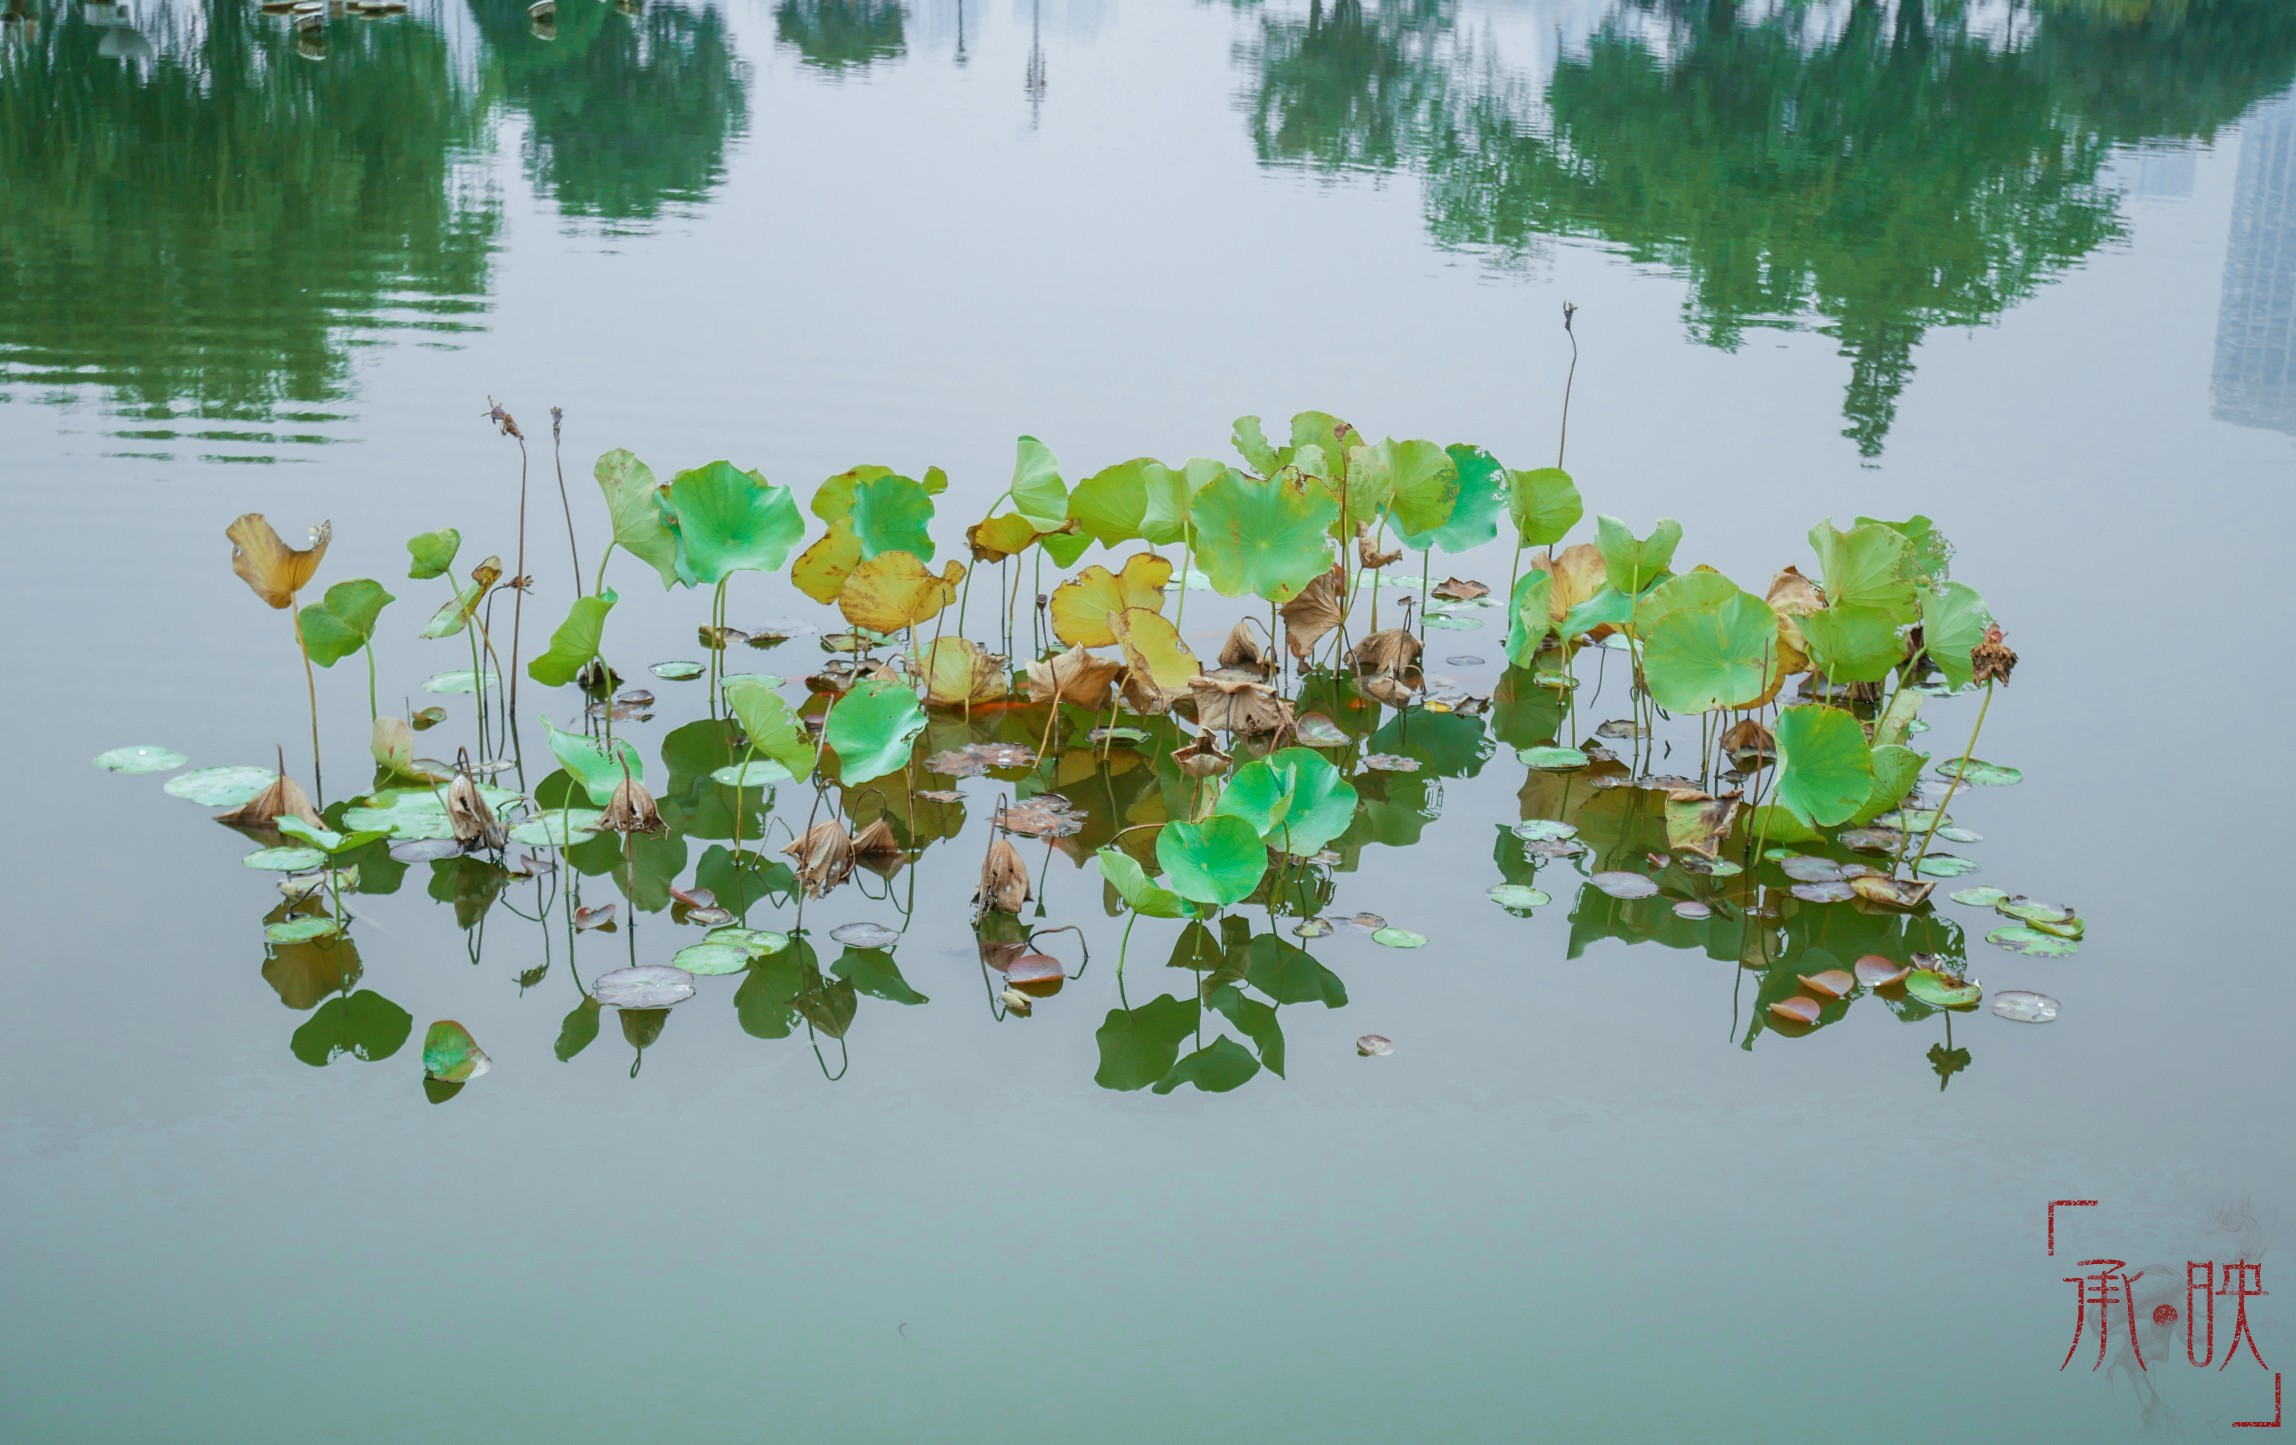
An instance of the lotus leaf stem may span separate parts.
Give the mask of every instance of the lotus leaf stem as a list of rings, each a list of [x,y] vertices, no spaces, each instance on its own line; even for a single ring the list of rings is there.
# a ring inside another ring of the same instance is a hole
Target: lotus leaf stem
[[[1913,862],[1913,869],[1916,874],[1937,831],[1944,821],[1947,809],[1962,783],[1983,725],[1994,689],[1994,682],[1988,679],[1978,715],[1975,721],[1969,741],[1954,772],[1945,798],[1939,803]]]

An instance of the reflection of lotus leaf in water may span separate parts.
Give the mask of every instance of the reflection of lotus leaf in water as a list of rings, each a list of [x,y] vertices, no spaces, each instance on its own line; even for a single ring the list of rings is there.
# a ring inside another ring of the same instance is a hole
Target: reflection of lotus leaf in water
[[[455,1020],[442,1020],[432,1024],[427,1031],[423,1051],[423,1066],[426,1077],[443,1083],[462,1084],[489,1072],[491,1061],[466,1028]]]
[[[690,999],[695,992],[692,974],[682,968],[664,965],[640,965],[613,970],[602,974],[593,981],[592,995],[603,1006],[642,1010],[663,1008]]]

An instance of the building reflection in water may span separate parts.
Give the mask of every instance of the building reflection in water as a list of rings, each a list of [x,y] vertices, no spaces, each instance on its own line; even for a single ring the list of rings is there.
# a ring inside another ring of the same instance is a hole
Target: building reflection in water
[[[2243,128],[2217,336],[2213,376],[2214,416],[2237,425],[2296,433],[2296,90],[2256,108]]]

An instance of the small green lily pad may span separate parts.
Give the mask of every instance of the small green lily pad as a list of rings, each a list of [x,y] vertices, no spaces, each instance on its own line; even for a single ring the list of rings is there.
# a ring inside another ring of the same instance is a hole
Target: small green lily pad
[[[2033,957],[2064,957],[2079,951],[2079,942],[2060,937],[2029,925],[2014,925],[1993,930],[1985,935],[1987,942],[2024,956]]]
[[[770,758],[755,758],[744,763],[727,765],[713,770],[710,776],[716,783],[738,788],[766,788],[791,779],[792,775],[788,768]]]
[[[1538,818],[1522,821],[1512,825],[1511,830],[1516,837],[1529,841],[1536,840],[1560,840],[1576,837],[1579,830],[1575,825],[1558,819]]]
[[[1576,748],[1554,745],[1543,745],[1517,749],[1518,760],[1532,769],[1546,771],[1569,771],[1586,767],[1589,762],[1588,754]]]
[[[671,961],[674,966],[696,976],[722,976],[744,972],[752,958],[748,949],[726,942],[705,941],[680,950]]]
[[[1424,946],[1428,940],[1425,936],[1399,927],[1387,926],[1374,931],[1371,935],[1373,941],[1391,948],[1414,949]]]
[[[1983,999],[1982,989],[1977,985],[1931,969],[1922,968],[1914,970],[1904,983],[1905,990],[1911,997],[1934,1008],[1960,1010],[1973,1008]]]
[[[1594,887],[1608,896],[1624,900],[1642,899],[1656,895],[1660,891],[1658,881],[1643,874],[1616,870],[1596,872],[1589,879]]]
[[[520,824],[509,831],[509,838],[530,847],[571,847],[587,841],[594,836],[603,816],[601,809],[570,808],[562,810],[551,810],[536,818]]]
[[[306,942],[333,934],[338,931],[337,919],[325,916],[301,916],[267,924],[265,928],[266,939],[273,944],[288,944]]]
[[[1973,830],[1957,826],[1948,825],[1939,827],[1936,831],[1936,836],[1947,841],[1962,844],[1971,844],[1983,841],[1983,836]]]
[[[1931,853],[1921,858],[1915,870],[1920,877],[1947,879],[1968,875],[1978,870],[1980,865],[1974,860],[1950,854],[1940,853]]]
[[[243,865],[252,869],[282,872],[298,872],[317,867],[325,861],[325,856],[319,849],[300,846],[282,846],[262,849],[243,857]]]
[[[168,779],[162,788],[166,793],[206,807],[237,807],[245,804],[276,782],[278,775],[270,769],[250,766],[219,766],[195,769]]]
[[[1483,620],[1475,617],[1430,610],[1423,618],[1425,627],[1440,630],[1477,630],[1483,627]]]
[[[1510,911],[1524,913],[1552,902],[1551,896],[1542,890],[1522,884],[1500,884],[1487,890],[1487,896]]]
[[[1934,770],[1938,775],[1951,779],[1959,775],[1961,781],[1968,784],[1988,786],[2004,786],[2018,784],[2022,779],[2021,770],[2009,766],[1996,764],[1973,758],[1969,759],[1964,769],[1960,758],[1945,758],[1936,763]]]
[[[2024,895],[2004,896],[1995,901],[1996,910],[2005,916],[2029,923],[2063,923],[2075,920],[2077,916],[2075,910],[2069,906],[2047,902]]]
[[[467,669],[439,673],[426,680],[422,685],[424,691],[438,695],[475,694],[481,686],[489,689],[499,689],[500,681],[498,674],[491,670],[476,673]]]
[[[1967,906],[1989,908],[1993,907],[2010,896],[2004,890],[1992,887],[1973,887],[1952,892],[1948,896],[1954,901]]]
[[[146,774],[170,771],[182,766],[187,760],[183,754],[155,745],[133,745],[108,750],[93,759],[95,766],[108,771],[126,774]]]
[[[705,663],[687,660],[674,660],[653,664],[650,670],[659,678],[669,681],[686,681],[701,677],[707,670]]]
[[[1295,725],[1295,737],[1302,745],[1314,747],[1345,747],[1351,740],[1348,734],[1324,714],[1311,712],[1298,718]]]
[[[787,934],[772,930],[751,929],[737,926],[725,926],[713,930],[704,938],[706,943],[727,945],[743,949],[752,956],[762,956],[779,952],[788,947],[791,940]]]
[[[1295,936],[1303,938],[1316,938],[1330,935],[1335,929],[1330,921],[1321,917],[1309,917],[1302,920],[1293,927],[1292,931]]]

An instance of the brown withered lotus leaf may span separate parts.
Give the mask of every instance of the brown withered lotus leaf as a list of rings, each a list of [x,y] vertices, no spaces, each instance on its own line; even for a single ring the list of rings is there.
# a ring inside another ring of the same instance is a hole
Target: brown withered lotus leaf
[[[927,758],[924,766],[929,772],[957,778],[979,776],[996,769],[1026,768],[1034,765],[1038,759],[1035,750],[1024,745],[1009,743],[975,743],[934,754]]]
[[[1532,566],[1550,573],[1552,580],[1549,597],[1550,618],[1561,622],[1573,608],[1595,596],[1607,583],[1606,565],[1597,546],[1591,543],[1580,543],[1554,553],[1551,565],[1544,555],[1533,559]]]
[[[1344,622],[1344,572],[1336,566],[1310,582],[1294,597],[1279,608],[1285,627],[1287,646],[1295,659],[1306,661],[1317,642]]]
[[[1249,669],[1264,675],[1270,669],[1271,659],[1249,619],[1241,619],[1231,631],[1218,654],[1217,661],[1221,668]]]
[[[1971,650],[1973,681],[1979,684],[1987,684],[1997,680],[2005,686],[2009,683],[2011,673],[2018,660],[2017,654],[2005,645],[2003,631],[1997,623],[1989,623],[1983,641]]]
[[[1399,546],[1393,550],[1381,551],[1377,549],[1369,522],[1357,521],[1355,533],[1355,542],[1360,567],[1366,570],[1377,570],[1401,558],[1403,549]]]
[[[1859,898],[1891,909],[1908,910],[1918,908],[1926,901],[1937,886],[1935,881],[1915,881],[1899,880],[1875,873],[1851,877],[1848,881]]]
[[[1448,576],[1443,582],[1435,584],[1432,589],[1433,595],[1448,600],[1460,602],[1471,602],[1487,596],[1491,588],[1479,581]]]
[[[1825,601],[1822,589],[1792,565],[1780,570],[1774,577],[1765,599],[1778,617],[1778,639],[1780,667],[1777,676],[1781,686],[1784,677],[1808,672],[1811,666],[1808,645],[1797,619],[1823,609]],[[1774,697],[1777,689],[1773,686],[1770,696]]]
[[[487,803],[470,772],[465,770],[457,773],[447,790],[446,809],[455,840],[465,847],[502,848],[508,832]]]
[[[1357,685],[1360,692],[1378,702],[1401,709],[1409,706],[1414,695],[1408,684],[1397,678],[1383,673],[1376,673],[1359,680]]]
[[[1129,669],[1124,674],[1119,693],[1123,706],[1134,713],[1145,716],[1158,716],[1168,713],[1176,697],[1157,688],[1153,680],[1137,671]]]
[[[1114,684],[1124,669],[1122,662],[1097,656],[1080,646],[1074,646],[1053,658],[1031,662],[1026,669],[1031,703],[1063,702],[1093,709],[1105,709]]]
[[[1190,686],[1199,724],[1206,729],[1224,731],[1244,736],[1271,732],[1291,724],[1290,706],[1266,684],[1248,679],[1230,679],[1205,676],[1191,680]]]
[[[1026,836],[1052,838],[1069,836],[1082,831],[1087,820],[1074,812],[1067,799],[1057,794],[1048,793],[1012,804],[1000,810],[995,817],[996,825],[1008,831]]]
[[[282,748],[279,752],[278,776],[275,781],[242,806],[219,816],[218,821],[232,827],[244,829],[261,829],[273,827],[280,816],[294,816],[314,827],[323,828],[325,824],[309,796],[285,773]]]
[[[854,867],[854,844],[852,836],[840,819],[829,819],[819,822],[782,852],[795,860],[797,876],[808,897],[820,898],[849,878]]]
[[[919,799],[941,804],[958,804],[963,802],[963,794],[955,790],[919,789],[916,794]]]
[[[1425,648],[1418,638],[1405,628],[1392,628],[1369,634],[1349,650],[1347,661],[1361,673],[1403,678],[1416,666]]]
[[[1713,859],[1718,856],[1720,846],[1744,805],[1741,794],[1731,792],[1716,796],[1692,787],[1680,787],[1668,790],[1665,818],[1671,848]]]
[[[1750,770],[1756,766],[1774,761],[1776,757],[1775,738],[1769,729],[1756,719],[1746,717],[1725,731],[1720,742],[1721,750],[1740,770]]]
[[[1233,765],[1233,757],[1218,748],[1213,730],[1207,727],[1187,745],[1174,751],[1171,758],[1188,776],[1200,779],[1223,774]]]
[[[601,817],[599,826],[604,830],[627,834],[632,833],[660,834],[667,832],[667,826],[658,811],[655,800],[648,790],[631,776],[625,767],[624,779],[618,785]]]
[[[992,842],[985,857],[978,886],[973,899],[976,915],[992,910],[1017,915],[1033,895],[1026,866],[1018,851],[1007,838],[998,837]]]
[[[879,861],[900,855],[903,851],[885,818],[878,818],[869,823],[853,836],[852,847],[856,857],[864,861]]]
[[[226,536],[233,544],[232,569],[269,607],[286,609],[317,572],[331,537],[331,522],[324,521],[310,530],[308,547],[298,550],[285,544],[262,513],[240,515],[226,530]]]

